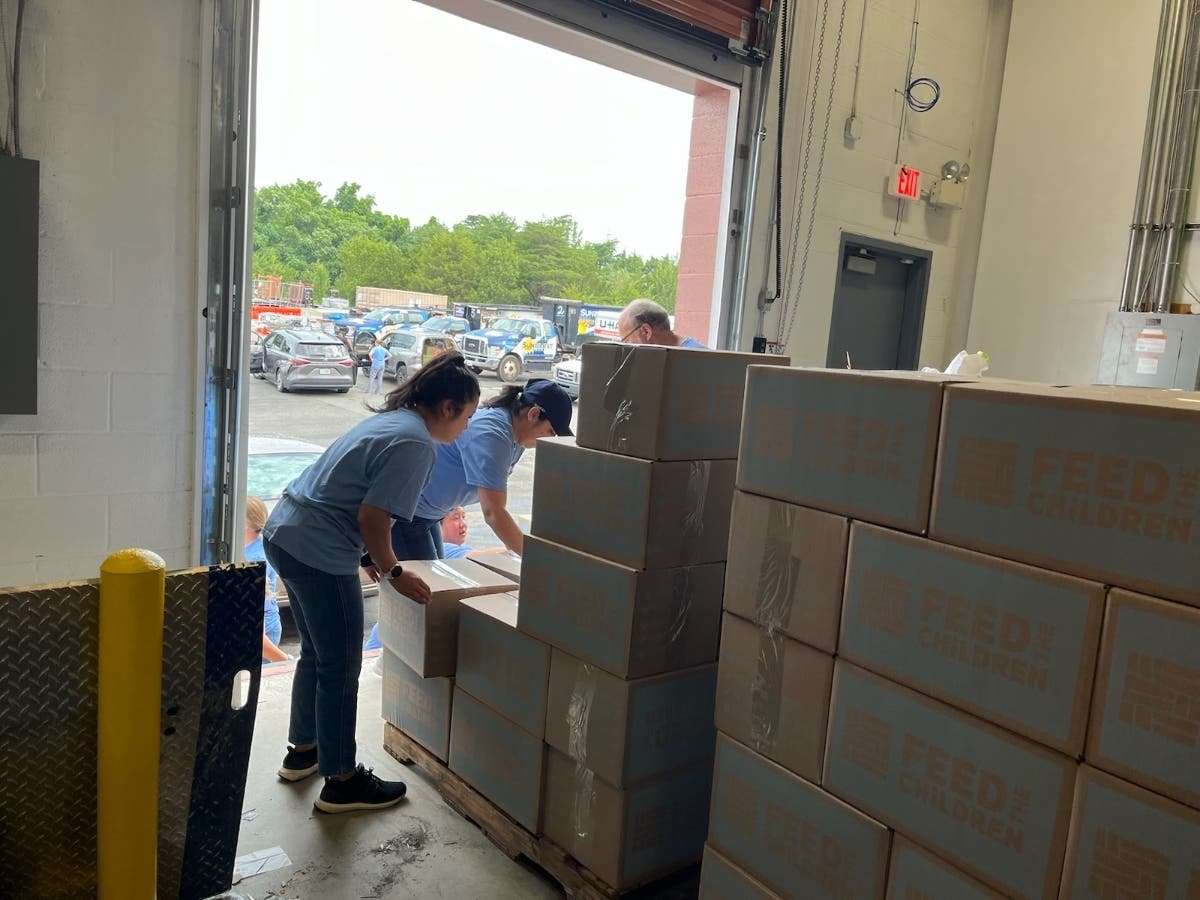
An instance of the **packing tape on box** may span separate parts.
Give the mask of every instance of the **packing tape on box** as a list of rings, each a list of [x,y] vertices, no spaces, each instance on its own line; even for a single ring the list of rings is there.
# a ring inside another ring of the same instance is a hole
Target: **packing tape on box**
[[[672,571],[671,591],[672,595],[671,617],[666,634],[666,640],[668,644],[673,644],[681,637],[687,626],[692,602],[691,577],[691,568],[679,568]]]
[[[618,348],[618,364],[606,383],[603,408],[611,416],[607,447],[610,452],[626,453],[628,438],[628,426],[633,418],[633,401],[628,392],[628,385],[632,372],[627,370],[632,359],[634,348],[630,346]]]
[[[703,534],[705,505],[711,474],[711,462],[707,460],[695,460],[690,463],[688,479],[685,495],[685,507],[686,511],[683,530],[685,542],[690,539],[697,539]]]
[[[567,709],[568,743],[568,755],[575,763],[575,788],[572,809],[572,825],[578,837],[586,839],[591,833],[593,821],[594,774],[587,766],[587,745],[590,716],[596,690],[596,675],[592,666],[581,662]]]
[[[441,560],[435,560],[428,563],[433,572],[462,587],[469,589],[479,587],[480,583],[472,579],[458,571]]]
[[[781,629],[789,621],[799,578],[800,560],[792,554],[791,534],[794,523],[794,510],[782,504],[774,504],[769,515],[758,585],[754,618],[760,632],[755,674],[751,682],[751,738],[756,750],[770,748],[776,740],[782,699],[784,638]]]

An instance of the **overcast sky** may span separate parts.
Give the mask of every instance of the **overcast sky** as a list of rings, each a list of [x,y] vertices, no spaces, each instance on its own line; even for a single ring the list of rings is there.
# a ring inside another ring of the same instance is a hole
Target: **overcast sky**
[[[692,96],[470,22],[409,0],[262,0],[259,50],[256,182],[259,186],[302,179],[320,181],[327,196],[343,181],[358,181],[383,210],[421,224],[433,215],[449,226],[472,213],[505,212],[520,221],[570,213],[580,222],[586,240],[619,239],[623,248],[647,256],[679,253],[692,109]]]

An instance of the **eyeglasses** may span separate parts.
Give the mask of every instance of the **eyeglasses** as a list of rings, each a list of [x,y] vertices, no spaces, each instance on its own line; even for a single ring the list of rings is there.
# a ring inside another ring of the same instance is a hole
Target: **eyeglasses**
[[[640,322],[625,335],[620,340],[621,343],[626,343],[630,337],[637,333],[647,323]]]

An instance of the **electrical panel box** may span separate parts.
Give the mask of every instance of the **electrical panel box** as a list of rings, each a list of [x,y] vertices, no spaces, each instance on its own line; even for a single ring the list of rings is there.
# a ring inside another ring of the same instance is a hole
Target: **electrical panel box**
[[[5,329],[9,337],[5,351],[0,357],[0,415],[37,414],[37,363],[39,342],[38,307],[39,162],[29,159],[0,156],[0,301],[5,313]]]
[[[1162,314],[1122,312],[1108,314],[1097,383],[1105,384],[1190,390],[1200,390],[1200,315]]]

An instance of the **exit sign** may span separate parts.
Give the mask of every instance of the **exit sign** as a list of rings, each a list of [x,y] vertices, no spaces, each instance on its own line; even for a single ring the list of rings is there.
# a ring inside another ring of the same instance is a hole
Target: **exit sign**
[[[920,192],[920,181],[921,171],[905,165],[896,165],[888,181],[888,195],[894,197],[909,200],[915,200],[919,198]]]

